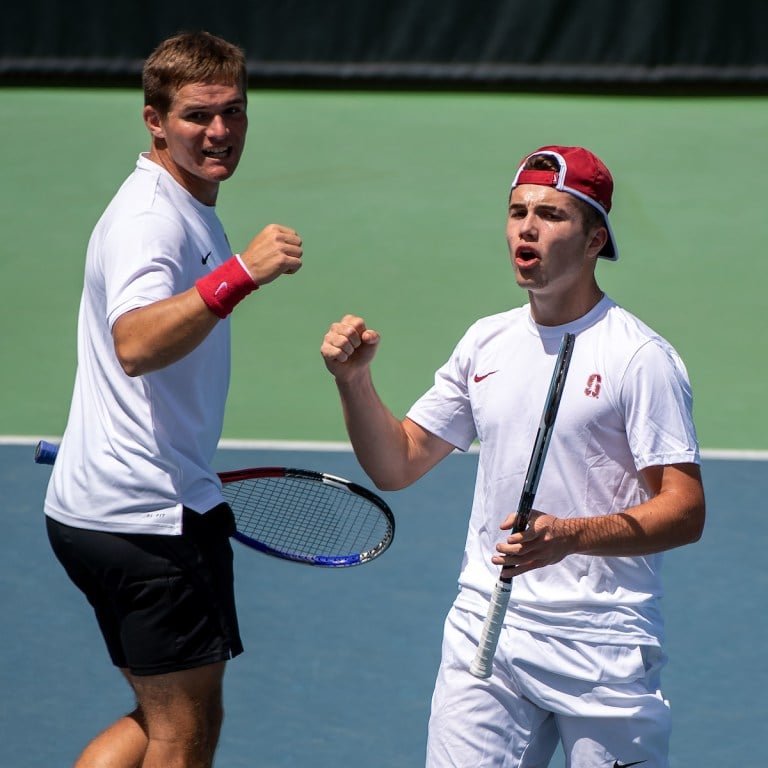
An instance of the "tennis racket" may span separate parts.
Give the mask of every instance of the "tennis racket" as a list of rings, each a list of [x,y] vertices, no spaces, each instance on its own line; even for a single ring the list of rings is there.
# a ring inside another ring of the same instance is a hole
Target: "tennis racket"
[[[353,566],[369,562],[383,554],[393,541],[395,529],[395,519],[388,505],[379,497],[365,488],[342,478],[320,472],[280,467],[261,467],[219,473],[224,497],[233,510],[236,522],[234,538],[243,544],[271,556],[316,566],[336,568]],[[35,462],[42,464],[54,464],[58,446],[41,440],[35,449]]]
[[[512,533],[523,532],[527,526],[561,398],[576,336],[568,333],[563,336],[527,471]],[[491,676],[492,664],[510,597],[512,577],[500,577],[494,588],[488,612],[485,620],[476,654],[470,666],[470,673],[479,678],[487,678]]]

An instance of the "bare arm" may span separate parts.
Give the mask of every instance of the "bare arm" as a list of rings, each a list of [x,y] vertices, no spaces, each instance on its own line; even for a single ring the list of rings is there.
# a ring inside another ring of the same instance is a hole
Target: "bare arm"
[[[375,389],[370,372],[370,364],[375,354],[380,338],[378,333],[366,327],[363,319],[348,314],[339,322],[333,324],[324,338],[321,353],[330,372],[334,375],[341,400],[346,427],[353,447],[360,464],[379,489],[386,490],[398,490],[414,482],[453,450],[454,446],[422,428],[408,419],[398,420],[384,404]]]
[[[508,570],[504,575],[520,574],[538,567],[558,562],[567,555],[578,553],[605,556],[636,556],[660,552],[699,540],[702,532],[705,516],[705,502],[699,467],[695,463],[650,467],[641,472],[653,495],[647,502],[619,513],[589,518],[559,518],[540,512],[533,512],[527,532],[509,536],[505,542],[496,546],[499,553],[491,559],[496,565],[514,566],[514,571]],[[510,516],[502,526],[502,530],[511,530],[515,516]]]
[[[125,313],[113,324],[113,337],[116,355],[128,376],[137,376],[166,367],[187,355],[205,339],[219,319],[207,306],[196,289],[192,288],[182,293]],[[274,224],[268,226],[254,238],[240,257],[257,285],[264,285],[282,275],[295,273],[302,265],[302,240],[294,230]]]

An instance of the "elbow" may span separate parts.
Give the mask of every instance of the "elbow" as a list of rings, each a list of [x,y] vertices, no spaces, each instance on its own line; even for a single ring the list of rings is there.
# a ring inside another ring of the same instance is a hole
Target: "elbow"
[[[703,501],[688,512],[687,518],[685,544],[690,544],[698,542],[702,537],[704,529],[706,515],[704,502]]]
[[[419,477],[410,475],[406,468],[395,469],[394,467],[368,467],[362,466],[375,486],[380,491],[390,492],[402,490],[412,484]]]
[[[118,360],[123,371],[128,377],[133,378],[139,377],[145,373],[141,365],[136,361],[129,360],[118,356]]]
[[[140,367],[135,365],[125,364],[121,363],[121,367],[126,375],[131,378],[135,378],[140,376],[147,372]]]
[[[370,479],[373,483],[377,490],[385,492],[403,490],[409,483],[403,481],[397,474],[390,471],[384,471],[380,468],[367,467],[363,464],[363,468]]]
[[[390,492],[402,490],[407,487],[410,483],[398,481],[393,478],[372,478],[373,481],[376,487],[379,491]]]
[[[115,356],[124,373],[129,377],[133,378],[141,376],[151,371],[145,359],[134,350],[131,349],[129,344],[119,343],[116,341],[114,345]]]
[[[700,540],[703,534],[705,521],[705,508],[702,506],[700,511],[693,523],[690,543],[694,543]]]
[[[129,377],[134,378],[149,372],[146,350],[140,341],[140,336],[133,332],[133,326],[131,322],[133,315],[133,311],[118,319],[112,331],[113,349],[117,360],[124,373]]]

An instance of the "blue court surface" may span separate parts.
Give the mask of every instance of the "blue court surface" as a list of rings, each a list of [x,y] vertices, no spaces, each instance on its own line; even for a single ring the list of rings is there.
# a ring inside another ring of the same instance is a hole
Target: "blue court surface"
[[[477,457],[454,454],[412,488],[385,496],[398,519],[394,546],[370,566],[330,571],[278,561],[235,544],[239,609],[246,652],[229,664],[226,681],[227,714],[216,765],[225,768],[365,766],[369,768],[408,768],[422,765],[430,695],[438,661],[443,619],[455,592]],[[768,571],[763,553],[768,535],[766,462],[706,457],[703,466],[708,502],[708,522],[701,542],[665,555],[668,666],[664,679],[674,718],[671,764],[675,768],[714,768],[759,764],[765,755],[764,723],[768,720],[768,665],[765,660]],[[0,445],[0,470],[7,522],[0,572],[3,599],[0,668],[4,710],[0,719],[0,765],[12,768],[55,768],[71,765],[85,742],[133,704],[125,682],[109,664],[88,605],[67,580],[48,548],[41,506],[50,468],[33,465],[31,445]],[[351,453],[269,449],[220,450],[215,463],[218,470],[276,464],[324,470],[370,486]],[[551,768],[562,768],[562,756],[558,753]]]

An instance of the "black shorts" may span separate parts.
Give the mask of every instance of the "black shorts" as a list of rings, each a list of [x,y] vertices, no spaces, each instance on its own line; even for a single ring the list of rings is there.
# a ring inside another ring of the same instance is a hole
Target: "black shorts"
[[[54,552],[73,582],[85,595],[93,607],[112,662],[136,675],[151,675],[183,670],[229,659],[242,652],[234,597],[233,554],[229,537],[234,531],[234,517],[228,504],[221,504],[202,515],[184,508],[182,535],[121,534],[73,528],[46,517],[49,540]]]

